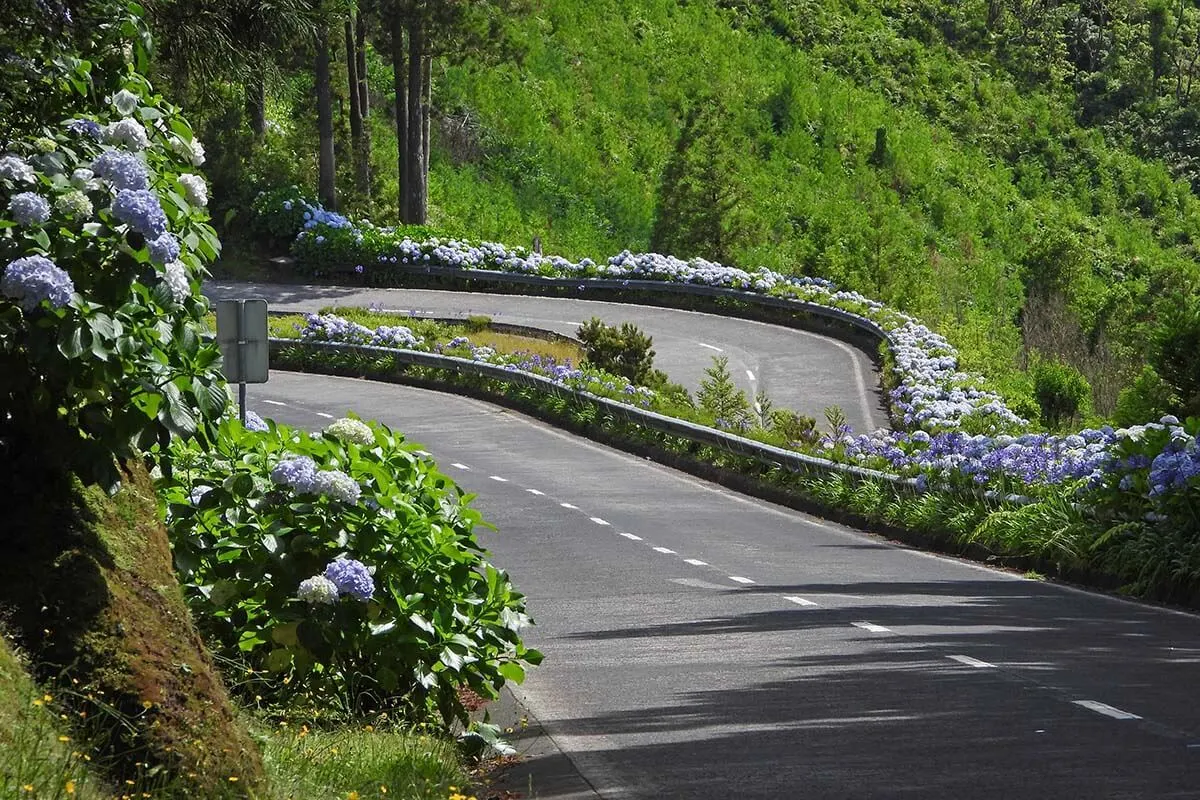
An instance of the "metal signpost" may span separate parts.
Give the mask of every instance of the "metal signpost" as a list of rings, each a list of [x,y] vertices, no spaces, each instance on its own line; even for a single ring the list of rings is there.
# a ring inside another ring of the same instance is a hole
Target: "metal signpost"
[[[221,300],[216,303],[217,338],[223,361],[222,369],[227,381],[239,383],[239,408],[240,420],[244,425],[246,418],[246,383],[264,383],[268,381],[269,350],[266,301],[261,299],[244,300]]]

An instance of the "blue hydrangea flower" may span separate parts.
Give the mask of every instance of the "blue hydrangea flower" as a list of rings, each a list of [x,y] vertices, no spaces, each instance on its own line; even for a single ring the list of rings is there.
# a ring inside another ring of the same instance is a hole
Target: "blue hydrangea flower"
[[[312,491],[313,482],[317,471],[316,465],[312,458],[304,455],[280,461],[272,471],[271,478],[275,483],[289,486],[299,492],[307,492]]]
[[[53,308],[58,308],[68,303],[74,291],[74,285],[68,273],[46,257],[35,255],[13,260],[6,268],[0,282],[0,294],[18,302],[26,311],[34,309],[44,300],[48,300]]]
[[[93,161],[92,170],[96,175],[109,181],[118,190],[145,190],[149,188],[149,175],[146,165],[137,157],[131,153],[110,149],[105,151]]]
[[[180,254],[180,245],[178,240],[172,233],[165,233],[148,243],[150,256],[152,261],[159,264],[167,264],[177,261]]]
[[[266,432],[270,429],[267,424],[261,416],[255,412],[251,411],[247,411],[246,415],[245,426],[247,430],[258,432]]]
[[[323,575],[317,575],[302,581],[297,591],[297,596],[300,600],[314,605],[321,604],[336,604],[339,594],[339,590],[337,585]]]
[[[22,226],[29,226],[46,222],[50,216],[50,204],[46,199],[33,192],[23,192],[13,196],[10,200],[9,209],[15,221]]]
[[[73,135],[87,135],[94,139],[99,140],[102,132],[101,126],[95,121],[83,119],[76,119],[67,124],[67,131]]]
[[[375,586],[373,579],[367,567],[357,560],[344,558],[340,558],[329,563],[323,576],[335,585],[340,593],[350,595],[364,602],[372,598]]]
[[[117,218],[129,225],[148,239],[156,239],[167,232],[167,220],[156,195],[148,190],[138,190],[124,189],[119,192],[112,205],[112,211]]]

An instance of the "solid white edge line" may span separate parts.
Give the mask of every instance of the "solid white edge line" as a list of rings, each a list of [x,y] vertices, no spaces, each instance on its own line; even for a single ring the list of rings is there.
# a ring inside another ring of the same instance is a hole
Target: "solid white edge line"
[[[537,496],[544,496],[544,492],[537,489],[532,488],[528,488],[526,491]]]
[[[590,520],[599,525],[604,526],[608,526],[611,524],[604,519],[597,517],[590,517]]]
[[[814,602],[798,596],[783,596],[784,599],[797,605],[807,607],[815,607],[818,605]]]
[[[488,477],[494,481],[501,482],[508,482],[508,479],[497,475],[492,475]]]
[[[956,654],[954,655],[948,655],[947,658],[965,665],[976,668],[996,668],[995,664],[990,663],[964,655]]]
[[[865,621],[850,623],[855,627],[876,633],[892,633],[891,629],[877,624]]]
[[[652,549],[659,553],[668,554],[675,554],[677,551],[664,547],[656,546],[652,548]]]
[[[280,401],[265,399],[261,401],[264,403],[277,406],[285,406],[288,404]]]
[[[631,533],[625,532],[621,532],[619,535],[633,541],[643,541],[642,537],[636,535]]]
[[[742,584],[752,584],[756,582],[751,579],[741,576],[728,576],[730,580]]]
[[[690,559],[684,559],[685,563],[695,566],[708,566],[707,562],[702,561],[698,559],[688,558]]]
[[[1143,719],[1138,715],[1130,713],[1101,702],[1093,700],[1074,700],[1072,703],[1100,714],[1119,720],[1132,720]]]

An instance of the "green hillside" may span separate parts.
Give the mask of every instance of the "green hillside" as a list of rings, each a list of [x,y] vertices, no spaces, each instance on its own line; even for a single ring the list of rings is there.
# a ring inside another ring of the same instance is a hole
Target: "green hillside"
[[[1030,366],[1065,361],[1085,375],[1096,415],[1134,422],[1163,410],[1193,410],[1197,362],[1179,355],[1200,329],[1194,240],[1200,232],[1200,204],[1191,189],[1188,157],[1162,145],[1188,99],[1174,97],[1195,37],[1192,9],[1154,36],[1154,9],[1126,8],[1096,22],[1091,3],[781,0],[599,0],[590,3],[544,2],[508,20],[507,60],[452,53],[434,62],[429,223],[439,230],[522,245],[539,236],[547,252],[602,258],[629,247],[824,277],[915,314],[960,347],[965,367],[993,375],[1018,408],[1036,411]],[[313,187],[316,149],[309,72],[294,63],[269,107],[281,133],[268,138],[265,157],[286,178]],[[347,196],[346,210],[390,222],[396,205],[396,148],[391,126],[390,69],[382,52],[371,51],[373,170],[372,197]],[[339,184],[351,186],[348,158],[341,159]],[[350,151],[342,119],[339,153]],[[1118,411],[1119,392],[1137,382]],[[346,95],[344,76],[333,87]]]

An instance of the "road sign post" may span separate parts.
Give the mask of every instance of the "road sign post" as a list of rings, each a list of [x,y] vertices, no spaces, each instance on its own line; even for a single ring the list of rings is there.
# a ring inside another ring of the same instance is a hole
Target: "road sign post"
[[[267,383],[269,370],[269,350],[266,301],[261,299],[221,300],[216,303],[217,337],[223,360],[222,370],[227,381],[239,383],[239,416],[244,425],[246,417],[246,383]]]

